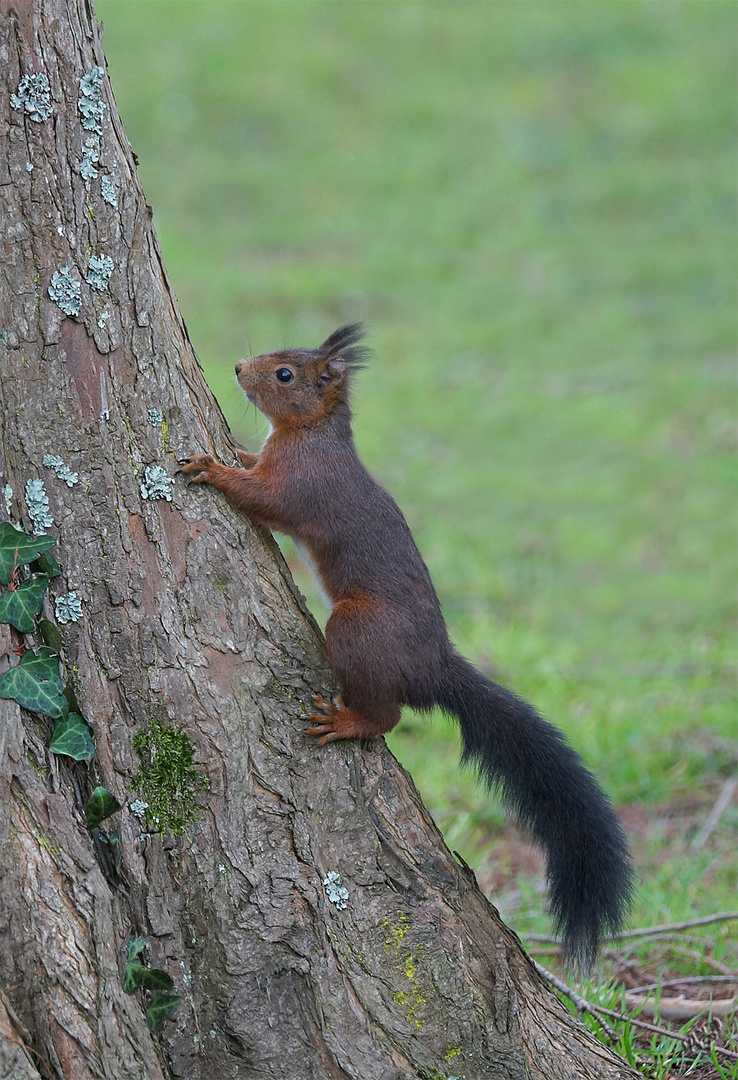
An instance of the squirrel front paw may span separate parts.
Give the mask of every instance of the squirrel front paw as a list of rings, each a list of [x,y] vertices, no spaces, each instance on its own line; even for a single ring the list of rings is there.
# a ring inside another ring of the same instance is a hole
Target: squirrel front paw
[[[217,467],[215,460],[209,455],[193,455],[183,461],[180,466],[182,473],[191,477],[192,482],[197,483],[207,483],[211,481]]]

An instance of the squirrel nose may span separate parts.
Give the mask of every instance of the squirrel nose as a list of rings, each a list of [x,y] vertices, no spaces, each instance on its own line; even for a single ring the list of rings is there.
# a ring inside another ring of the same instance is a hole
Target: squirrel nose
[[[237,376],[241,373],[240,372],[243,362],[244,361],[240,360],[235,364],[235,372]]]

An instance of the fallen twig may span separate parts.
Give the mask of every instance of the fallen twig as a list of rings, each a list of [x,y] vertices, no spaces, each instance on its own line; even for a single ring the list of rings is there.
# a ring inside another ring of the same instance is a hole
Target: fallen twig
[[[708,1009],[713,1016],[727,1017],[735,1012],[738,1002],[736,997],[728,999],[708,1000],[676,998],[663,998],[652,1000],[643,1000],[629,992],[625,993],[625,1002],[628,1007],[639,1009],[639,1014],[654,1018],[657,1014],[667,1020],[684,1021],[691,1019]]]
[[[638,986],[629,988],[627,992],[631,994],[643,993],[655,990],[667,988],[685,984],[729,984],[738,982],[738,975],[709,975],[705,976],[685,976],[666,981],[656,982],[646,985]]]
[[[722,816],[732,799],[738,784],[738,778],[734,777],[726,780],[710,813],[703,826],[692,840],[690,846],[692,850],[697,850],[703,847],[717,826]]]
[[[613,941],[629,940],[635,938],[659,935],[697,926],[706,925],[717,922],[738,919],[738,911],[714,914],[680,922],[636,929],[623,932],[617,935],[607,935],[604,940]],[[560,939],[547,935],[531,933],[526,935],[527,940],[551,944],[561,944]]]
[[[606,1035],[613,1043],[617,1042],[617,1033],[598,1014],[597,1006],[589,1002],[549,971],[535,961],[532,962],[539,974],[551,985],[569,998],[580,1012],[585,1012],[594,1017],[601,1026]]]
[[[696,950],[689,949],[682,947],[680,943],[675,942],[672,946],[673,951],[701,963],[711,967],[719,973],[728,976],[737,976],[735,970],[724,964],[713,957],[703,954]]]
[[[688,935],[678,931],[669,931],[654,934],[646,940],[650,943],[656,941],[677,941],[683,944],[701,946],[707,948],[711,947],[712,943],[709,939]],[[605,955],[616,956],[623,950],[617,948],[617,942],[615,942],[613,947],[603,951]],[[636,944],[641,939],[636,939],[632,944]]]

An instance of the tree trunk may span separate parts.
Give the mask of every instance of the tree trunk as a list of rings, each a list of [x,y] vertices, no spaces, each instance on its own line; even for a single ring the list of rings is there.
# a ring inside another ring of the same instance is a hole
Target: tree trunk
[[[1,700],[0,1077],[132,1080],[269,1077],[308,1078],[614,1078],[634,1075],[574,1021],[548,990],[465,868],[450,855],[411,783],[380,740],[319,748],[304,736],[311,691],[332,692],[320,637],[271,538],[257,531],[210,488],[192,489],[176,476],[176,459],[200,450],[234,460],[227,426],[201,375],[169,284],[110,87],[94,12],[86,0],[2,0],[0,210],[3,242],[0,354],[2,397],[0,432],[8,513],[31,531],[24,484],[35,477],[45,481],[61,573],[49,586],[54,596],[77,592],[83,616],[62,626],[62,673],[93,732],[96,757],[84,764],[48,751],[53,720]],[[145,937],[144,966],[171,974],[182,1003],[154,1033],[146,1021],[152,991],[125,992],[126,941]],[[117,815],[88,830],[81,806],[101,784],[123,804]],[[41,644],[2,623],[0,672],[18,664],[19,650]],[[194,749],[195,767],[166,750],[181,724]],[[43,461],[54,454],[79,476],[76,484]],[[340,873],[348,901],[323,884],[330,870]],[[169,809],[151,800],[181,778]],[[136,795],[150,802],[145,822],[130,809]],[[178,817],[195,817],[179,834],[163,828]],[[153,758],[134,738],[138,731],[157,750]],[[54,621],[53,595],[46,595],[45,616]]]

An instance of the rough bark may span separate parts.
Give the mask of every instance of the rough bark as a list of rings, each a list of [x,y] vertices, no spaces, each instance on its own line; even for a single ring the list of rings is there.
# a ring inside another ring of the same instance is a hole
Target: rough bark
[[[450,855],[409,779],[381,742],[316,748],[304,735],[311,691],[332,692],[319,635],[271,538],[259,533],[210,489],[194,490],[175,477],[171,502],[141,497],[145,466],[159,464],[174,476],[178,457],[200,450],[233,459],[227,426],[201,375],[164,270],[133,160],[106,76],[97,178],[79,174],[86,132],[78,106],[80,77],[105,61],[92,7],[83,0],[4,0],[0,45],[0,219],[3,243],[0,342],[2,483],[12,486],[11,518],[28,523],[22,492],[27,478],[45,479],[62,573],[52,592],[78,591],[84,617],[63,627],[62,667],[93,730],[98,757],[86,766],[48,753],[51,722],[1,701],[0,1077],[132,1080],[265,1077],[308,1078],[614,1078],[634,1075],[569,1016],[540,979],[467,870]],[[142,835],[142,822],[130,812],[135,732],[158,720],[184,725],[209,778],[197,821],[180,836]],[[122,991],[124,941],[132,931],[148,938],[150,965],[171,973],[183,1003],[155,1035],[147,1027],[143,994]],[[85,826],[79,805],[100,782],[121,800],[122,869],[116,874]],[[54,114],[40,122],[10,101],[24,74],[47,74]],[[65,265],[81,286],[81,310],[68,318],[48,294],[53,273]],[[108,255],[114,267],[104,292],[86,284],[89,255]],[[336,869],[350,892],[345,911],[330,904],[321,879]],[[0,625],[0,672],[17,663],[18,633]],[[44,454],[59,454],[80,476],[71,488],[42,464]],[[117,207],[101,195],[101,175],[114,176]],[[166,427],[150,424],[148,409],[161,410]]]

